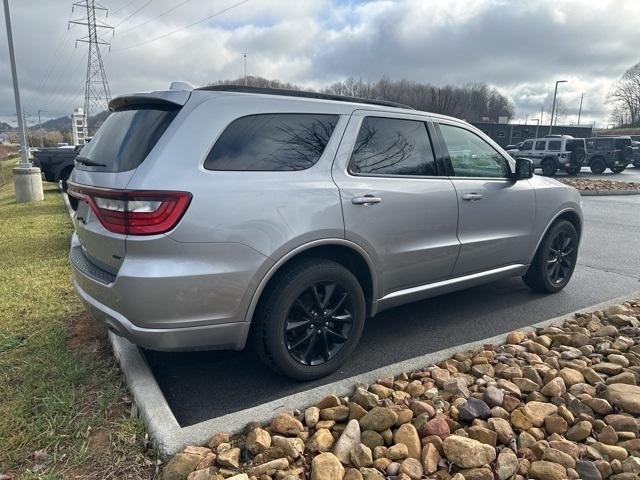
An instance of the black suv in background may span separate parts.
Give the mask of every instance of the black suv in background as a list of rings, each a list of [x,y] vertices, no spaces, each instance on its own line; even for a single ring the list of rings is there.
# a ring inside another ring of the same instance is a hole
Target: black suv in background
[[[33,154],[34,164],[41,169],[44,179],[48,182],[57,182],[61,181],[63,190],[66,191],[67,187],[67,181],[74,166],[74,160],[84,145],[77,145],[77,146],[53,148],[45,148],[36,150]]]
[[[597,137],[584,139],[586,140],[587,157],[584,164],[589,166],[592,172],[596,174],[602,174],[607,167],[614,173],[620,173],[630,164],[639,153],[639,148],[633,146],[631,136],[624,137]]]

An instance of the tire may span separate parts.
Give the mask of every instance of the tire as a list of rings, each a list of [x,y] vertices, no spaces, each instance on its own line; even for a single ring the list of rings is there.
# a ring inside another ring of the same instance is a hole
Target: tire
[[[570,157],[571,162],[580,166],[586,157],[586,151],[583,147],[578,147],[573,151],[571,152]]]
[[[606,167],[606,163],[602,157],[596,157],[591,160],[589,165],[592,172],[592,173],[597,174],[601,174],[605,171]]]
[[[611,172],[612,172],[616,174],[620,173],[626,169],[626,165],[622,165],[618,166],[610,167]]]
[[[74,167],[67,167],[61,172],[60,177],[60,181],[62,185],[62,189],[65,193],[66,192],[68,187],[67,183],[73,168]]]
[[[252,342],[261,360],[277,373],[298,380],[311,380],[323,377],[338,369],[352,353],[359,341],[364,327],[366,306],[362,288],[353,273],[337,262],[318,258],[310,258],[295,264],[276,277],[262,298],[252,328]],[[331,309],[338,309],[333,316]],[[323,309],[328,315],[322,317]],[[336,285],[332,290],[330,284]]]
[[[548,176],[553,176],[557,173],[558,168],[556,160],[551,158],[546,158],[548,159],[544,159],[541,163],[541,166],[543,175]]]
[[[634,167],[639,168],[640,168],[640,158],[638,158],[633,161],[633,163]]]
[[[561,220],[554,223],[545,235],[523,280],[526,285],[534,291],[546,293],[556,293],[563,289],[569,282],[575,268],[579,243],[578,235],[574,226],[566,220]]]
[[[580,171],[581,167],[579,166],[572,166],[570,167],[566,167],[565,170],[567,174],[573,176],[577,175]]]

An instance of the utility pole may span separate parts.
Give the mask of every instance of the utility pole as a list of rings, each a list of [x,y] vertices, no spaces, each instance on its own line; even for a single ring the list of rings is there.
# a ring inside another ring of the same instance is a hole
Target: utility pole
[[[247,72],[247,53],[243,53],[244,65],[244,85],[246,86],[248,85]]]
[[[543,121],[544,107],[544,102],[541,106],[541,113],[538,125],[541,125]]]
[[[110,91],[100,51],[100,45],[111,47],[110,44],[98,36],[97,32],[99,28],[110,30],[115,28],[96,18],[96,10],[108,12],[107,8],[94,0],[81,0],[73,3],[73,8],[78,7],[86,10],[86,18],[70,20],[69,24],[87,25],[88,35],[76,40],[76,48],[78,43],[87,43],[89,47],[87,62],[87,67],[85,89],[84,109],[83,113],[86,117],[88,131],[88,120],[91,114],[98,113],[106,109],[111,98]]]
[[[578,118],[577,124],[580,125],[581,113],[583,104],[583,100],[585,95],[585,93],[582,93],[580,103]]]
[[[556,102],[558,86],[559,83],[565,83],[568,81],[564,80],[559,80],[555,82],[555,87],[553,101],[551,115],[551,122],[549,130],[549,134],[551,134],[553,125],[554,123],[554,117]]]
[[[37,111],[38,117],[38,123],[40,132],[41,140],[41,146],[43,149],[44,145],[44,135],[42,127],[41,116],[41,112],[48,112],[45,110],[39,110]]]
[[[8,0],[3,0],[9,54],[17,118],[20,133],[21,153],[21,161],[18,167],[13,170],[14,176],[13,175],[16,199],[17,203],[43,200],[43,196],[42,181],[39,168],[33,167],[29,159],[29,146],[25,128],[22,108],[21,103],[13,40],[11,21]]]

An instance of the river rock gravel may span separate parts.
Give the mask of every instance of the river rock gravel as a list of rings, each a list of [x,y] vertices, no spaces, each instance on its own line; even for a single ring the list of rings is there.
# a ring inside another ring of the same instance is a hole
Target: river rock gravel
[[[351,397],[326,396],[304,410],[281,413],[266,425],[250,423],[242,434],[213,433],[207,447],[190,446],[170,459],[162,471],[161,480],[418,480],[422,479],[455,480],[485,479],[489,480],[636,479],[640,478],[640,304],[639,298],[609,308],[568,318],[563,325],[549,326],[532,331],[510,332],[504,345],[488,345],[472,351],[462,351],[436,365],[378,380],[374,385],[357,385]]]

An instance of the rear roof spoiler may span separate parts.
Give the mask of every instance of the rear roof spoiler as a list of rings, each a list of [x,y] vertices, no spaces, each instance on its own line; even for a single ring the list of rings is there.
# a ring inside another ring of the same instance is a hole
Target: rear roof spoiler
[[[124,108],[144,105],[153,106],[157,106],[167,108],[178,108],[184,105],[191,95],[191,91],[183,90],[170,90],[166,91],[158,91],[137,93],[120,96],[113,99],[109,102],[109,111],[113,112]]]

